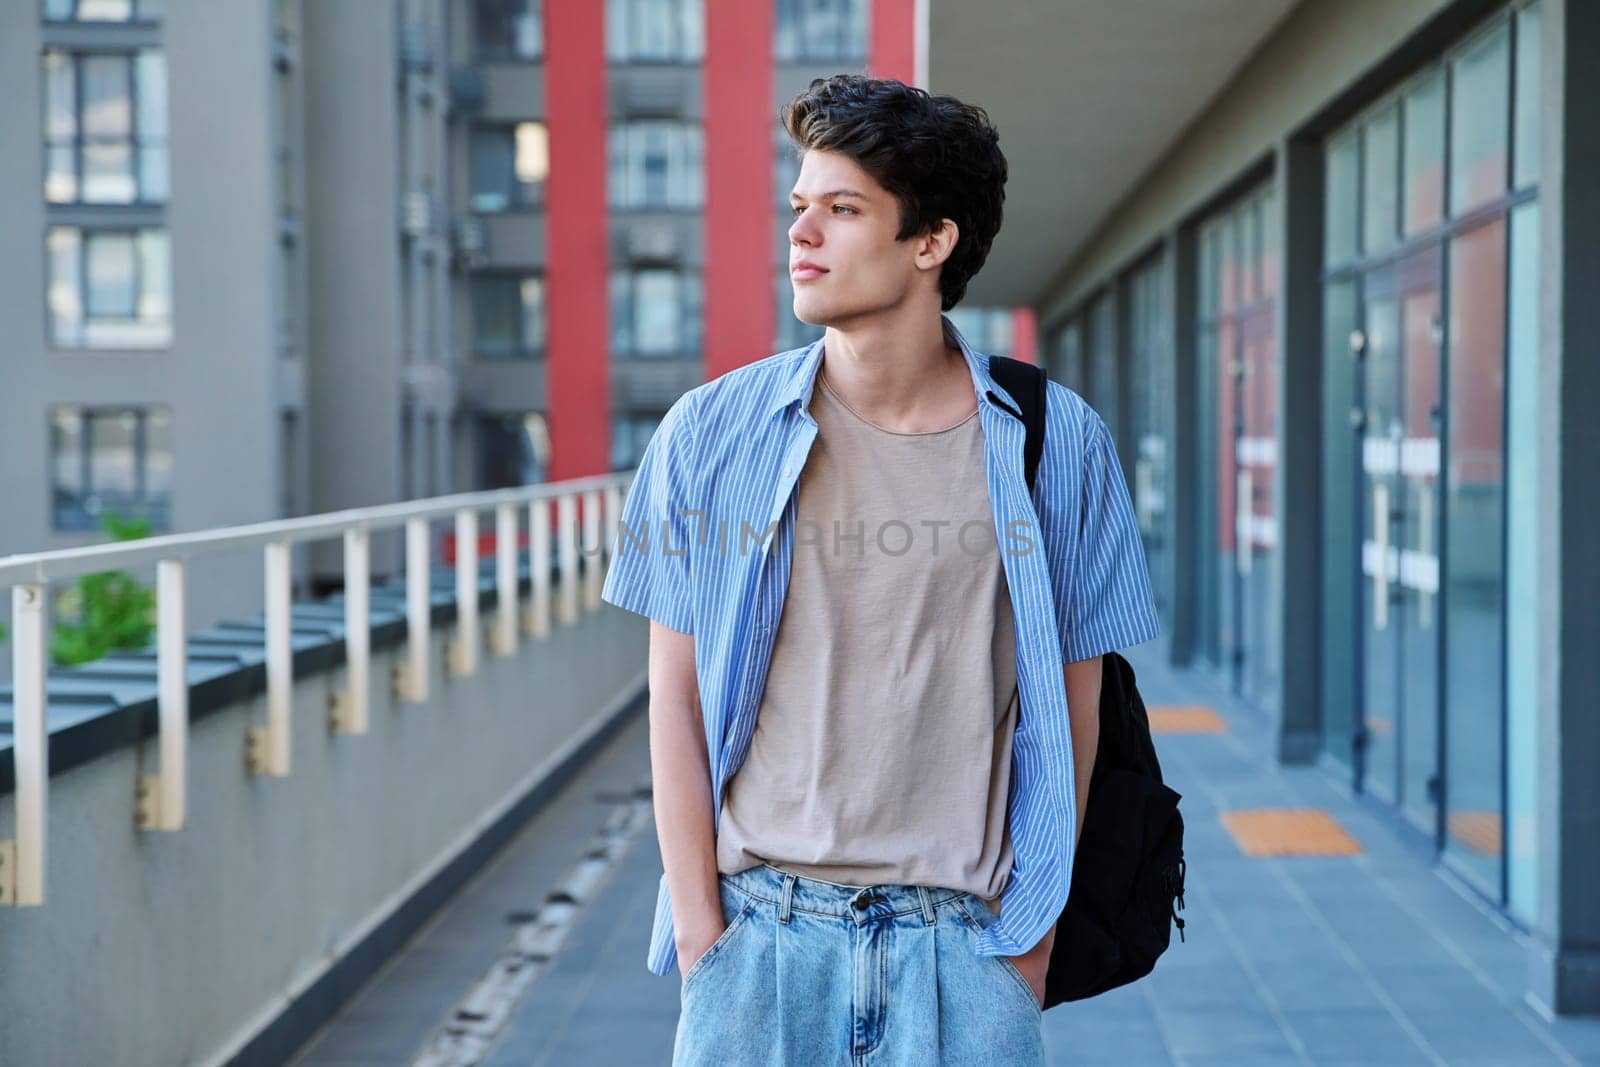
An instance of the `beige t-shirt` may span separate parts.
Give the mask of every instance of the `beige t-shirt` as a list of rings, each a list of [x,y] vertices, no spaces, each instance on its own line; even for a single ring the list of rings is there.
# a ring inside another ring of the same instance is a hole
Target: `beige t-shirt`
[[[716,839],[718,870],[727,875],[765,862],[798,875],[848,885],[907,883],[965,889],[987,899],[1000,895],[1013,863],[1006,814],[1018,706],[1013,616],[990,505],[981,425],[976,411],[954,427],[926,433],[897,433],[872,424],[845,405],[819,372],[809,407],[819,429],[800,476],[792,568],[748,756],[727,786]]]

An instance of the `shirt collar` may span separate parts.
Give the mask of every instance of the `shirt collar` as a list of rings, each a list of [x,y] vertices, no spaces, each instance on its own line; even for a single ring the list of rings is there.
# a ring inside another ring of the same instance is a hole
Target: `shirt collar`
[[[948,316],[941,313],[940,318],[945,344],[958,346],[966,360],[972,378],[974,390],[980,405],[996,406],[996,396],[1003,401],[1011,396],[994,382],[988,368],[988,357],[976,352]],[[771,407],[771,412],[775,413],[811,395],[815,378],[822,361],[824,342],[820,337],[806,349],[803,357],[794,364],[776,392]]]

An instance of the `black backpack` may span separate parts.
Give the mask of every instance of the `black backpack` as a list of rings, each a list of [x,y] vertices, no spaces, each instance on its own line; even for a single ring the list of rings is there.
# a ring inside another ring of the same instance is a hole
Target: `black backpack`
[[[1099,740],[1068,899],[1059,919],[1047,972],[1044,1008],[1091,997],[1146,976],[1168,946],[1173,923],[1183,939],[1184,920],[1176,912],[1182,909],[1186,866],[1182,850],[1183,820],[1177,808],[1181,796],[1163,783],[1144,705],[1130,663],[1117,652],[1103,656]],[[1039,367],[1004,357],[990,357],[990,374],[1015,400],[1027,430],[1024,449],[1026,480],[1031,493],[1044,441],[1046,376]],[[1003,399],[990,392],[990,399],[1007,407]]]

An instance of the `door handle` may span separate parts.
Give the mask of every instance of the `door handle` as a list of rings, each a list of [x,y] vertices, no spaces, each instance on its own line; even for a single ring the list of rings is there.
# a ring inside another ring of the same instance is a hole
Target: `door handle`
[[[1241,468],[1237,473],[1236,488],[1236,515],[1235,519],[1236,565],[1239,574],[1246,575],[1251,573],[1253,558],[1252,527],[1253,513],[1252,500],[1253,494],[1252,479],[1249,470]]]
[[[1374,483],[1372,511],[1374,528],[1373,535],[1375,554],[1373,573],[1373,625],[1376,630],[1386,630],[1388,623],[1390,588],[1388,567],[1390,545],[1389,540],[1390,513],[1388,484]]]

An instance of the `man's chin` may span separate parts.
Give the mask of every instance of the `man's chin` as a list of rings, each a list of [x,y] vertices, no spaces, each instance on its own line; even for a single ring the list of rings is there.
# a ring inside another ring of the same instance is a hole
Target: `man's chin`
[[[797,320],[808,325],[822,327],[834,327],[849,316],[848,310],[837,306],[831,302],[814,299],[796,300],[793,306],[793,312]]]

